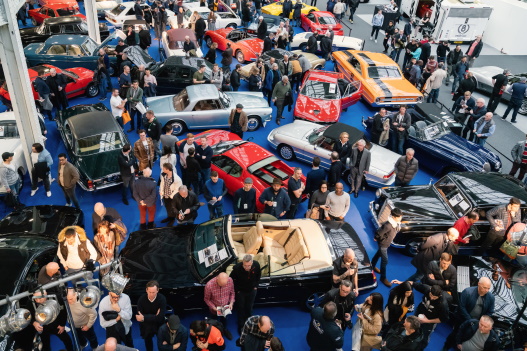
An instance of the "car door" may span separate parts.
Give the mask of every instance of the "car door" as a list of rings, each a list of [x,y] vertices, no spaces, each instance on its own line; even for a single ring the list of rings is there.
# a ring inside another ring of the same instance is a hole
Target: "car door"
[[[68,99],[79,95],[83,93],[86,88],[86,86],[82,86],[82,85],[78,79],[72,75],[67,73],[63,71],[64,78],[65,78],[67,83],[66,90],[66,94]]]
[[[46,52],[47,53],[38,59],[46,60],[46,63],[62,68],[67,65],[67,45],[57,44],[55,45],[51,45]]]
[[[68,45],[68,52],[67,50],[68,61],[69,67],[83,67],[83,63],[85,63],[88,61],[80,45],[72,44],[73,45]]]
[[[211,128],[224,127],[228,125],[228,118],[229,114],[227,110],[223,108],[221,102],[217,99],[210,99],[205,98],[197,102],[194,107],[192,111],[192,118],[194,122],[194,127],[199,128]]]
[[[242,171],[241,166],[234,161],[228,157],[224,155],[220,155],[216,156],[213,156],[212,160],[211,160],[217,171],[220,178],[224,180],[226,184],[232,184],[237,181],[233,178],[232,174],[239,174],[238,178],[240,178],[237,182],[240,183],[240,189],[243,185],[243,182],[240,177]]]
[[[37,12],[35,12],[33,17],[34,17],[36,22],[40,24],[41,23],[42,23],[45,18],[48,18],[48,8],[44,7]],[[53,10],[49,10],[51,13],[52,11]]]
[[[341,105],[342,109],[348,108],[349,107],[354,104],[361,98],[362,94],[362,85],[360,81],[355,81],[350,83],[349,83],[346,88],[345,92],[342,96],[341,101]]]
[[[175,82],[176,70],[175,66],[170,67],[165,66],[159,70],[156,74],[157,86],[157,94],[161,95],[165,95],[170,94],[175,92],[173,85],[174,80]]]
[[[176,72],[176,78],[175,85],[177,90],[179,91],[183,89],[187,86],[192,84],[193,71],[191,67],[182,66],[178,66]]]
[[[334,141],[333,140],[322,135],[312,144],[307,144],[304,150],[308,153],[312,154],[313,156],[317,156],[323,160],[328,160],[333,150]]]

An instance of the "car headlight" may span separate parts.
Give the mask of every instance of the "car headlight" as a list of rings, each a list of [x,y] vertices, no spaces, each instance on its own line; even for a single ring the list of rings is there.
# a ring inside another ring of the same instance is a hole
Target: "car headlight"
[[[502,165],[501,164],[498,160],[495,164],[495,168],[496,170],[500,170]]]
[[[274,140],[274,137],[277,132],[278,131],[275,130],[271,131],[271,132],[268,137],[270,141],[271,140]]]
[[[381,189],[377,189],[375,193],[376,198],[380,198],[382,194],[382,190]]]
[[[422,95],[421,97],[420,95],[417,99],[417,102],[421,102],[423,99]]]
[[[381,100],[380,96],[379,98],[378,96],[375,100],[375,102],[379,103]]]
[[[489,162],[485,162],[482,169],[483,172],[490,172],[491,170],[490,164]]]

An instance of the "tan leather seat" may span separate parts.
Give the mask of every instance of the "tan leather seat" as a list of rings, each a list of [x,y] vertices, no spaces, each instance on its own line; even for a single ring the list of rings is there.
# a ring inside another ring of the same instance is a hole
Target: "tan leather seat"
[[[256,255],[260,248],[262,244],[262,237],[258,232],[257,226],[254,226],[249,229],[243,236],[243,244],[245,253],[248,254]]]
[[[264,237],[264,245],[263,252],[265,256],[271,256],[271,272],[281,269],[286,261],[290,266],[298,263],[309,256],[309,252],[305,243],[301,230],[298,228],[295,229],[291,228],[276,236],[274,240],[269,237]]]

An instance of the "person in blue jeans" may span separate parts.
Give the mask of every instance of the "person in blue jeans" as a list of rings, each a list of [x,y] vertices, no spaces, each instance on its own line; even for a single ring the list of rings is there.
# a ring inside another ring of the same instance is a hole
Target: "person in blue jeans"
[[[504,121],[508,115],[511,110],[513,111],[512,116],[511,122],[516,124],[516,117],[520,107],[522,106],[524,100],[527,96],[527,77],[521,77],[519,82],[515,83],[507,89],[507,92],[511,94],[511,98],[508,104],[508,106],[502,118]]]
[[[223,180],[219,178],[217,171],[210,171],[210,179],[205,182],[204,196],[208,203],[208,207],[210,215],[210,220],[224,216],[223,215],[223,198],[227,193],[227,189]]]
[[[104,63],[104,59],[101,55],[98,60],[97,79],[99,83],[99,100],[102,101],[106,100],[107,96],[108,81],[110,78],[109,74]]]
[[[459,62],[455,65],[453,69],[454,79],[451,92],[455,93],[458,87],[458,83],[465,77],[465,73],[469,70],[469,64],[467,61],[467,57],[463,56]]]
[[[372,267],[374,267],[374,271],[381,274],[381,282],[388,287],[392,285],[386,278],[386,270],[388,263],[388,249],[397,233],[399,232],[402,218],[402,211],[397,208],[391,209],[391,214],[386,222],[381,225],[377,230],[373,240],[377,242],[378,249],[371,262]],[[381,259],[381,269],[377,268],[376,265],[379,259]]]

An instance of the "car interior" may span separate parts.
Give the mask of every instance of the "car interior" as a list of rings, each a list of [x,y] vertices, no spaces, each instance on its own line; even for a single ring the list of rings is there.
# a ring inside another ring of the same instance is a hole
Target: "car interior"
[[[232,42],[236,42],[247,38],[247,34],[246,32],[238,31],[232,31],[227,35],[226,39],[232,41]]]
[[[82,54],[82,52],[79,46],[75,45],[70,45],[68,49],[68,56],[81,56]]]
[[[67,45],[52,45],[47,52],[48,55],[67,55],[66,46]]]

